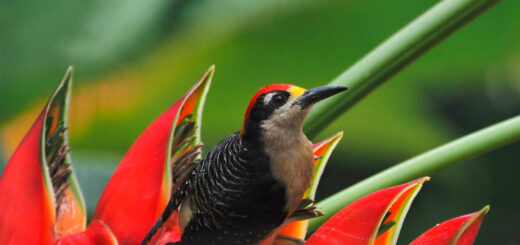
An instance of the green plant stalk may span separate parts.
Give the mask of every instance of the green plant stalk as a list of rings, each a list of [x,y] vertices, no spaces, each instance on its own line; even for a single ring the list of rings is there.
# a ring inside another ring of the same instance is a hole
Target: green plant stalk
[[[480,130],[448,143],[389,168],[354,185],[318,203],[317,206],[323,209],[325,216],[311,219],[309,229],[313,230],[317,228],[331,216],[350,203],[363,196],[386,187],[402,183],[431,173],[466,159],[485,153],[512,142],[520,140],[520,115]]]
[[[365,56],[330,83],[332,85],[341,85],[349,88],[348,92],[333,97],[317,104],[308,117],[303,129],[310,138],[314,138],[323,129],[346,110],[352,106],[373,90],[409,64],[416,58],[423,54],[459,28],[501,0],[446,0],[440,2],[392,36]]]

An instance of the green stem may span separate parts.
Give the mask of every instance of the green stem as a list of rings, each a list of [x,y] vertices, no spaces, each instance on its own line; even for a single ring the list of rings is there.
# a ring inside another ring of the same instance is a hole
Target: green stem
[[[307,118],[304,130],[310,138],[314,138],[318,133],[346,110],[388,79],[409,64],[416,58],[423,54],[459,28],[501,0],[446,0],[440,2],[377,47],[334,80],[329,84],[348,86],[349,92],[331,98],[317,104]]]
[[[512,142],[520,140],[520,116],[515,117],[488,127],[458,139],[403,162],[381,172],[358,183],[318,203],[317,206],[323,209],[325,216],[315,218],[310,220],[310,230],[315,229],[330,217],[348,204],[363,196],[386,187],[402,183],[434,172],[440,169],[467,159],[484,153]]]

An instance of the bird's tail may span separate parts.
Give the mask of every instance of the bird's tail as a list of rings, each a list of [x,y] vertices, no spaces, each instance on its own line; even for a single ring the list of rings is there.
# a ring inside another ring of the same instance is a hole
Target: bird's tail
[[[141,245],[147,245],[155,234],[159,228],[161,228],[165,222],[166,222],[173,212],[181,204],[173,198],[171,198],[166,208],[145,237],[142,242]],[[176,244],[178,243],[173,243]]]

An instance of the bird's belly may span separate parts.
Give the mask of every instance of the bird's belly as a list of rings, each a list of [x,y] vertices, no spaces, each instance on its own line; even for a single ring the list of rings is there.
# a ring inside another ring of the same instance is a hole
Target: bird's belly
[[[189,198],[187,198],[187,199],[183,201],[179,209],[178,218],[178,224],[181,231],[182,233],[189,222],[192,217],[193,212],[190,204]]]

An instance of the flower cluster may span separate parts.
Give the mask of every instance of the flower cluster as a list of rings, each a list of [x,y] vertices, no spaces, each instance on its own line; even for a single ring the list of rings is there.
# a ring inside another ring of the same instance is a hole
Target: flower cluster
[[[0,244],[96,244],[100,245],[129,244],[139,244],[164,209],[177,184],[177,163],[200,148],[200,132],[202,107],[215,69],[211,67],[191,89],[152,123],[138,138],[121,161],[107,185],[88,226],[85,206],[79,186],[74,174],[68,145],[67,130],[67,118],[73,71],[70,69],[10,159],[0,178]],[[305,241],[308,232],[309,218],[324,215],[317,210],[313,201],[321,174],[333,150],[343,136],[341,132],[313,145],[315,159],[314,182],[302,198],[299,215],[295,215],[262,244],[395,244],[405,217],[414,198],[428,177],[424,177],[401,185],[392,187],[369,194],[348,205],[330,218]],[[480,211],[453,219],[440,224],[429,230],[412,242],[412,244],[472,244],[482,221],[489,208],[485,207]],[[152,240],[154,245],[180,240],[181,233],[174,213]]]

